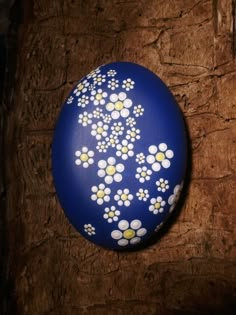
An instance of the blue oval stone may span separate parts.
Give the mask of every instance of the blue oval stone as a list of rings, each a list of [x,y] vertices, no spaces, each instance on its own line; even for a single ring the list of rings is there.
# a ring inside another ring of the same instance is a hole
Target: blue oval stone
[[[61,111],[55,131],[52,152],[53,175],[56,189],[60,202],[69,220],[82,235],[91,241],[106,248],[117,249],[127,249],[142,243],[155,234],[172,212],[178,200],[183,184],[186,166],[187,150],[185,127],[182,115],[172,95],[167,87],[154,73],[139,65],[126,62],[116,62],[99,67],[78,82],[69,95]]]

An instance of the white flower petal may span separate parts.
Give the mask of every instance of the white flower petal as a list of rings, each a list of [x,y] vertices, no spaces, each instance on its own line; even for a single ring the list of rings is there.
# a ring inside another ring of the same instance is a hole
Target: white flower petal
[[[135,237],[130,240],[130,244],[134,245],[139,243],[141,240],[141,238],[139,237]]]
[[[128,221],[124,220],[121,220],[118,224],[119,229],[121,230],[125,230],[129,228],[129,224]]]
[[[152,154],[155,154],[157,151],[157,147],[155,145],[151,145],[149,148],[149,152]]]
[[[122,180],[122,175],[120,174],[115,174],[114,176],[114,180],[117,182],[121,182]]]
[[[133,220],[130,225],[132,229],[136,230],[140,228],[142,224],[142,222],[141,221],[136,219],[137,220]]]
[[[118,230],[114,230],[111,232],[111,236],[112,238],[117,240],[121,238],[122,236],[122,232]]]
[[[169,168],[171,163],[170,162],[170,161],[166,159],[162,161],[162,166],[165,168]]]
[[[156,172],[160,170],[160,168],[161,168],[159,163],[157,162],[153,164],[152,165],[153,172],[154,171]]]
[[[148,161],[146,162],[150,164],[154,163],[155,159],[156,158],[152,155],[148,155],[146,159]]]
[[[120,163],[116,165],[116,170],[121,173],[122,172],[123,172],[125,168],[123,164]]]
[[[165,153],[166,157],[169,158],[173,158],[174,154],[175,153],[171,150],[167,150]]]
[[[112,176],[108,175],[107,175],[104,180],[107,184],[111,184],[113,181],[113,180]]]
[[[126,239],[121,239],[118,241],[118,245],[123,246],[129,245],[128,244],[128,240]]]

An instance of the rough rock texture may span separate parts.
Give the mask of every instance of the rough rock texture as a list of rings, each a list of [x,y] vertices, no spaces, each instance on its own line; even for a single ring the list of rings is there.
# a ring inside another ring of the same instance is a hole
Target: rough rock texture
[[[236,304],[236,97],[236,73],[234,48],[233,11],[234,1],[226,0],[149,0],[124,1],[114,0],[87,1],[77,0],[25,0],[23,4],[24,18],[19,30],[16,82],[14,86],[14,105],[8,115],[6,135],[6,156],[7,210],[6,217],[8,257],[7,281],[9,290],[8,314],[20,315],[135,314],[215,314],[235,314]],[[98,65],[115,60],[125,60],[139,63],[149,68],[160,76],[169,86],[185,115],[191,141],[191,158],[186,189],[181,211],[177,213],[158,241],[148,248],[138,252],[118,253],[99,248],[83,239],[68,222],[58,202],[52,180],[50,154],[51,144],[55,122],[64,99],[75,82]]]

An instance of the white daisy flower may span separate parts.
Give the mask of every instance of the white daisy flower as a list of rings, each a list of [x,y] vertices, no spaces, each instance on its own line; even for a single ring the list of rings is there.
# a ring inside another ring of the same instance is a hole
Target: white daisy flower
[[[111,111],[111,117],[114,119],[118,119],[121,117],[125,118],[128,117],[130,112],[129,109],[132,105],[132,100],[127,98],[127,97],[126,93],[122,92],[118,93],[120,94],[115,94],[115,93],[110,95],[110,102],[106,104],[106,108],[110,113]]]
[[[79,115],[78,123],[85,127],[90,124],[92,123],[92,114],[85,111],[84,113],[83,111],[83,113]]]
[[[108,81],[108,88],[112,90],[114,90],[119,87],[119,81],[113,78],[112,79]]]
[[[96,75],[98,76],[93,77],[93,82],[95,85],[99,85],[99,86],[106,81],[106,76],[101,74]]]
[[[97,122],[96,124],[92,124],[92,126],[91,135],[96,137],[97,140],[101,140],[103,138],[101,137],[106,137],[107,135],[108,125],[105,124],[101,121]]]
[[[106,160],[100,160],[98,163],[99,171],[98,169],[97,175],[100,177],[105,177],[104,180],[106,184],[110,184],[114,181],[116,182],[120,182],[122,179],[122,174],[121,174],[124,170],[125,169],[123,164],[120,163],[116,164],[116,160],[114,157],[110,157]]]
[[[121,122],[115,122],[111,127],[112,134],[117,136],[121,136],[122,135],[124,131],[124,127]]]
[[[75,94],[77,95],[75,96],[79,96],[83,93],[86,93],[88,91],[88,87],[90,84],[86,79],[84,80],[77,85],[76,88],[73,92]]]
[[[105,140],[107,143],[107,145],[111,146],[113,149],[119,142],[119,140],[117,136],[112,134],[110,134],[109,137],[106,137]]]
[[[118,136],[113,134],[110,134],[109,136],[105,138],[105,142],[106,141],[108,146],[114,147],[119,143]]]
[[[129,78],[125,80],[123,80],[122,88],[123,88],[127,91],[129,91],[134,88],[135,82]]]
[[[105,208],[105,212],[103,216],[103,218],[107,220],[108,223],[112,223],[114,221],[118,221],[118,218],[120,214],[120,211],[115,208],[117,207],[113,206],[109,207],[111,208],[107,207]]]
[[[136,219],[131,221],[131,223],[130,223],[126,220],[121,220],[118,224],[118,226],[119,230],[114,230],[111,232],[111,236],[113,239],[119,241],[117,242],[119,246],[126,246],[130,244],[133,245],[138,244],[141,240],[141,239],[147,232],[146,228],[142,228],[142,223],[140,220]]]
[[[140,136],[140,130],[134,127],[130,128],[132,129],[127,130],[126,139],[127,139],[133,142],[137,139],[138,141],[141,137]]]
[[[144,108],[140,105],[136,105],[138,106],[134,106],[133,114],[137,117],[142,116],[144,112]]]
[[[99,119],[100,118],[104,118],[104,116],[103,112],[101,108],[95,108],[97,109],[93,110],[92,115],[93,113],[93,117]]]
[[[93,90],[91,93],[91,95],[90,100],[93,101],[94,105],[96,106],[100,105],[104,105],[105,103],[105,99],[108,95],[106,91],[105,93],[102,89],[97,89],[99,90]]]
[[[108,124],[110,123],[112,119],[110,115],[109,114],[105,114],[103,117],[103,121]]]
[[[106,153],[107,151],[108,145],[106,141],[99,141],[96,147],[97,150],[102,153]]]
[[[135,178],[139,180],[139,182],[144,183],[146,181],[150,180],[150,176],[152,173],[152,171],[146,168],[148,167],[144,166],[143,167],[139,167],[136,169],[137,173],[136,172]]]
[[[94,151],[90,150],[85,146],[83,146],[81,150],[77,150],[75,153],[75,156],[78,158],[75,160],[75,164],[77,165],[81,165],[81,163],[83,167],[86,168],[90,165],[94,163],[94,158],[93,160],[94,155]]]
[[[94,78],[101,72],[100,68],[98,68],[90,72],[87,76],[88,79]]]
[[[138,192],[136,193],[136,197],[137,196],[139,200],[146,201],[147,201],[147,200],[149,197],[149,191],[146,189],[140,188]]]
[[[117,202],[119,206],[123,206],[123,205],[127,207],[131,205],[130,204],[133,199],[133,195],[131,194],[130,193],[129,189],[126,188],[122,190],[121,189],[117,190],[117,194],[114,196],[114,200],[117,201]]]
[[[90,224],[84,224],[84,231],[90,236],[95,235],[96,234],[95,229],[96,231],[95,227],[94,227]]]
[[[167,144],[163,143],[160,143],[158,147],[155,145],[151,145],[148,150],[150,154],[151,155],[148,155],[146,159],[147,163],[151,164],[152,169],[157,172],[158,171],[161,169],[161,166],[165,168],[169,168],[171,164],[169,159],[172,159],[174,155],[174,153],[172,150],[168,149]]]
[[[175,206],[177,203],[179,199],[183,186],[183,182],[180,184],[175,186],[173,193],[168,199],[168,204],[172,206],[170,207],[169,211],[170,213],[174,210]]]
[[[67,104],[71,104],[73,102],[74,98],[75,97],[71,96],[67,99]]]
[[[128,117],[126,120],[126,125],[130,127],[134,127],[136,124],[136,122],[134,118],[132,117]]]
[[[134,154],[134,150],[133,152],[134,145],[131,143],[127,143],[129,142],[125,139],[123,140],[122,140],[121,144],[117,144],[116,149],[117,149],[116,154],[117,156],[122,158],[124,160],[128,159],[128,157],[132,157]]]
[[[94,193],[91,196],[91,198],[92,200],[97,202],[98,205],[102,205],[104,202],[108,202],[110,201],[110,197],[111,189],[106,187],[104,187],[106,186],[102,183],[97,186],[93,186],[91,189],[91,191]]]
[[[114,70],[109,70],[107,73],[108,77],[113,77],[118,73]]]
[[[83,95],[79,98],[78,99],[78,104],[76,104],[80,107],[84,107],[83,108],[87,105],[89,104],[89,97],[85,95]]]
[[[162,212],[164,211],[164,207],[166,203],[162,198],[163,197],[159,196],[156,198],[151,198],[150,202],[149,211],[153,212],[153,214],[163,213]]]
[[[160,178],[157,182],[156,180],[157,190],[160,191],[164,192],[169,189],[168,180],[166,180],[162,178]]]
[[[146,158],[145,156],[142,152],[136,155],[136,162],[139,164],[143,164],[144,163]]]

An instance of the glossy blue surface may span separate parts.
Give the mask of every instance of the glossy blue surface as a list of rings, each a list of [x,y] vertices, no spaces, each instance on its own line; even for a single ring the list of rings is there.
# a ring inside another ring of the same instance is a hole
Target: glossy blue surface
[[[172,95],[167,87],[154,73],[139,65],[126,62],[118,62],[101,66],[79,81],[70,94],[63,107],[58,120],[55,132],[52,151],[53,174],[56,190],[61,204],[69,220],[82,235],[91,241],[101,246],[113,249],[127,249],[141,243],[154,234],[168,218],[175,206],[181,191],[185,174],[187,153],[186,134],[182,115]]]

